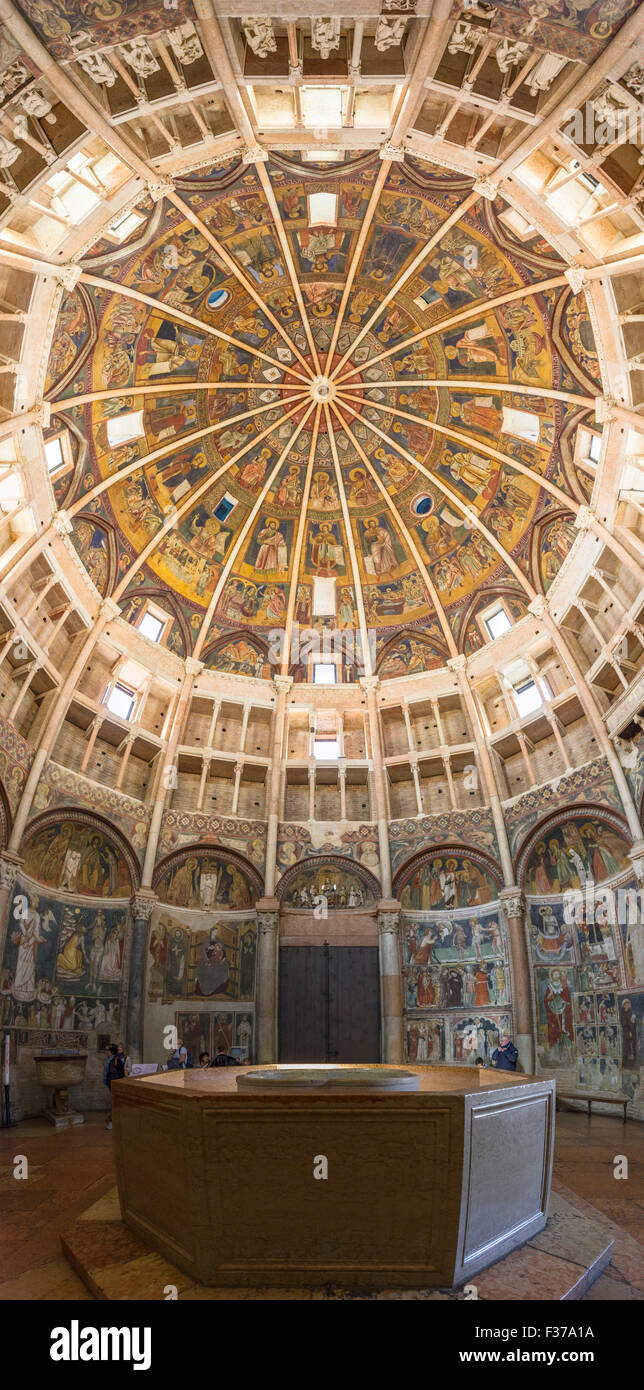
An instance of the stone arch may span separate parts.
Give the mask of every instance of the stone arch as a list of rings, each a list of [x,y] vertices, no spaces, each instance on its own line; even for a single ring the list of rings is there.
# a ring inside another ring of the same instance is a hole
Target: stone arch
[[[32,878],[55,891],[65,891],[82,896],[87,895],[102,898],[129,898],[140,884],[140,867],[130,844],[112,824],[98,815],[76,807],[59,808],[44,813],[30,821],[23,837],[20,852],[24,857],[24,871]],[[76,851],[81,856],[76,869],[68,868],[70,888],[54,880],[58,868],[58,879],[62,878],[68,851]],[[102,837],[115,860],[111,861],[92,840],[97,836]],[[98,851],[91,856],[91,867],[87,852]]]
[[[256,868],[242,855],[236,851],[199,844],[194,844],[173,852],[160,861],[154,873],[153,886],[160,900],[171,905],[198,910],[230,910],[253,908],[263,893],[263,881]],[[209,881],[202,886],[202,877]]]
[[[515,857],[516,873],[516,881],[526,892],[530,892],[529,872],[532,856],[540,841],[547,841],[548,837],[561,826],[572,825],[577,821],[599,822],[630,846],[631,840],[624,817],[616,811],[597,807],[584,802],[554,812],[540,820],[536,826],[532,828],[524,839]],[[556,889],[547,890],[544,885],[544,896]],[[625,863],[623,873],[630,867]]]
[[[8,844],[12,821],[10,805],[8,796],[2,781],[0,779],[0,849],[4,849]]]
[[[447,647],[436,638],[428,639],[422,631],[407,627],[397,632],[383,644],[377,659],[376,670],[382,679],[415,673],[413,667],[414,647],[425,650],[428,658],[422,668],[416,668],[416,672],[433,670],[442,666],[447,657]],[[403,669],[395,669],[396,657]]]
[[[291,867],[283,874],[276,887],[276,894],[283,907],[288,906],[288,899],[300,876],[307,875],[312,879],[319,873],[334,873],[358,880],[366,892],[367,901],[361,907],[375,907],[381,895],[380,885],[376,877],[370,871],[347,856],[334,854],[321,854],[307,857]]]
[[[450,843],[426,848],[416,853],[403,863],[394,877],[393,886],[394,896],[402,902],[401,895],[406,888],[410,889],[416,876],[423,877],[420,871],[439,858],[445,866],[448,859],[476,866],[477,873],[486,881],[489,893],[488,901],[495,901],[503,884],[502,868],[493,858],[480,849],[457,843]],[[437,906],[438,911],[443,910]],[[428,910],[434,910],[431,906]]]

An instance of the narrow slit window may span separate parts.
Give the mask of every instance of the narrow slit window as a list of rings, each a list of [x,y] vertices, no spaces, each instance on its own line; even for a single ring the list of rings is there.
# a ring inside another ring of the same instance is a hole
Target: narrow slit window
[[[484,619],[485,626],[491,639],[499,637],[511,629],[512,625],[510,618],[503,607],[501,607],[493,613],[487,615]]]
[[[334,663],[314,663],[314,684],[328,685],[336,683],[337,677],[337,669]]]
[[[143,411],[131,412],[107,420],[107,435],[109,446],[114,447],[128,442],[144,435],[143,418]]]
[[[518,686],[514,687],[514,696],[518,712],[521,717],[533,712],[542,706],[543,700],[534,680],[530,679]]]
[[[117,681],[109,692],[106,702],[108,709],[119,718],[126,720],[131,719],[135,703],[135,692]]]

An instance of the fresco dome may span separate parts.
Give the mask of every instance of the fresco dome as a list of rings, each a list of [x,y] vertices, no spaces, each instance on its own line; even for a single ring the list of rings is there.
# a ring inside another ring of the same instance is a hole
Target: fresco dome
[[[350,155],[335,167],[273,152],[267,162],[249,166],[237,157],[155,188],[137,204],[136,228],[120,248],[100,238],[83,254],[81,277],[62,299],[48,365],[47,395],[75,442],[75,466],[54,478],[57,506],[70,517],[75,550],[101,596],[117,599],[123,618],[136,625],[151,605],[166,617],[165,645],[182,657],[197,656],[212,668],[270,677],[277,665],[300,681],[310,677],[294,632],[357,632],[360,637],[341,667],[344,681],[375,668],[384,677],[440,668],[454,653],[470,653],[484,644],[479,615],[497,597],[516,621],[536,594],[546,592],[575,538],[575,514],[589,501],[593,474],[574,463],[574,434],[600,390],[598,359],[586,303],[556,251],[536,233],[521,240],[504,197],[490,198],[473,180],[413,157],[384,167],[377,153]]]

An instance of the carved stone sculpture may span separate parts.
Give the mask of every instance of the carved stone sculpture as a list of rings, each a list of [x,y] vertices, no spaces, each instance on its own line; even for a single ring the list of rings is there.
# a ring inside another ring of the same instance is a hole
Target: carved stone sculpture
[[[339,48],[340,34],[340,20],[335,17],[320,17],[311,21],[311,40],[313,49],[326,61],[332,52]]]
[[[265,58],[271,53],[276,51],[277,46],[271,19],[263,16],[245,16],[240,19],[246,40],[253,53],[260,58]]]

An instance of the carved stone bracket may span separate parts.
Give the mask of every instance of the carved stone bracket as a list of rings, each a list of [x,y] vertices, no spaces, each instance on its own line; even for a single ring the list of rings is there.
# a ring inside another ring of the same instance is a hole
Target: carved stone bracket
[[[171,180],[167,179],[166,180],[150,182],[147,186],[147,193],[155,204],[159,203],[164,197],[174,191],[174,185]]]
[[[618,406],[618,402],[613,397],[607,396],[597,396],[595,399],[595,420],[597,424],[612,423],[615,418],[615,412]]]
[[[68,291],[72,291],[75,287],[82,273],[82,266],[77,264],[71,264],[64,266],[56,267],[55,274],[60,282]]]
[[[586,270],[582,267],[570,266],[564,273],[572,290],[575,295],[580,293],[589,289],[591,283],[587,276]]]
[[[465,672],[467,668],[467,658],[464,654],[460,654],[451,658],[446,663],[449,669],[458,674],[460,672]]]
[[[549,611],[547,601],[543,595],[536,595],[528,606],[528,610],[534,618],[543,619]]]
[[[255,163],[260,163],[267,162],[268,158],[268,153],[261,145],[257,144],[245,148],[242,154],[242,162],[247,165]]]
[[[492,201],[498,196],[498,185],[494,183],[491,179],[482,178],[475,181],[473,185],[473,191],[480,196]]]
[[[379,154],[380,159],[395,162],[403,162],[405,155],[404,147],[394,145],[387,141],[380,147]]]
[[[100,611],[101,617],[105,617],[109,621],[115,620],[121,616],[120,608],[116,601],[109,596],[102,601]]]
[[[52,526],[57,533],[62,536],[69,535],[73,529],[73,524],[68,512],[62,509],[56,513],[52,519]]]
[[[190,656],[185,659],[185,666],[186,674],[194,678],[200,675],[204,668],[204,663]]]

